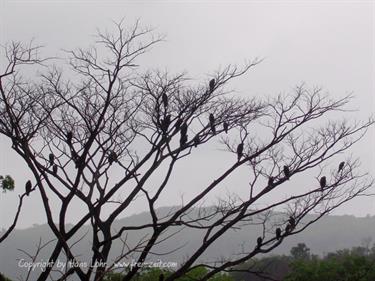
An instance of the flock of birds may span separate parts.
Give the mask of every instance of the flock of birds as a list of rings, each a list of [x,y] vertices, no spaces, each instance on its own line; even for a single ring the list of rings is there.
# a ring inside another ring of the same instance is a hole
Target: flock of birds
[[[294,217],[290,216],[288,222],[288,224],[286,225],[284,234],[286,235],[290,233],[295,227],[296,226],[296,222]],[[322,176],[319,181],[321,190],[322,192],[327,185],[327,181],[326,176]],[[287,165],[282,168],[286,179],[289,179],[291,175],[290,170]],[[275,231],[275,235],[277,240],[279,241],[283,235],[282,232],[281,228],[277,227]],[[263,244],[263,240],[262,237],[258,237],[257,240],[257,249],[260,249]],[[338,172],[340,172],[344,169],[345,163],[343,160],[341,163],[340,161],[338,168]],[[268,186],[272,186],[274,182],[274,178],[273,177],[269,177]]]
[[[175,132],[180,131],[180,146],[185,146],[188,140],[188,124],[181,119],[178,119],[175,123]],[[79,165],[79,157],[73,148],[72,139],[73,141],[73,134],[70,130],[66,135],[66,141],[71,151],[72,158],[76,164],[77,168]],[[165,135],[171,123],[171,115],[167,115],[161,122],[160,127]],[[296,227],[296,220],[290,215],[284,234],[288,234]],[[56,175],[58,171],[58,167],[55,163],[55,157],[53,153],[49,153],[49,164],[52,168],[52,173]],[[210,113],[209,118],[209,126],[213,134],[216,134],[216,127],[214,114]],[[118,156],[115,151],[111,151],[108,156],[107,160],[110,165],[113,163],[118,161]],[[242,141],[237,147],[236,151],[237,155],[237,159],[239,162],[243,155],[244,145]],[[288,166],[284,165],[283,168],[285,179],[289,180],[291,176],[291,172]],[[322,176],[319,181],[321,190],[323,190],[327,185],[327,180],[326,176]],[[32,183],[29,179],[25,184],[26,194],[28,197],[32,189]],[[162,98],[163,105],[166,109],[169,103],[167,94],[163,93]],[[275,232],[277,240],[280,240],[283,235],[281,228],[277,227]],[[209,91],[212,92],[215,88],[215,78],[209,81]],[[198,134],[192,139],[195,147],[199,144],[200,140]],[[270,176],[268,180],[268,187],[273,187],[275,178]],[[257,237],[257,248],[260,249],[262,245],[263,241],[262,237]],[[342,171],[345,165],[345,161],[339,163],[338,172]],[[227,122],[223,122],[223,129],[227,134],[229,127]],[[164,280],[164,276],[161,274],[158,280]]]
[[[181,147],[185,146],[188,141],[188,134],[187,136],[188,127],[187,123],[182,120],[184,119],[178,118],[174,125],[174,133],[180,131],[180,145]],[[164,118],[160,120],[160,128],[164,135],[166,135],[169,128],[172,122],[171,115],[169,114],[164,117]],[[209,126],[212,133],[216,135],[216,122],[214,114],[210,113],[209,116]],[[162,102],[165,109],[167,109],[169,104],[169,100],[167,94],[163,92],[162,97]],[[215,79],[211,79],[209,83],[209,92],[211,93],[215,90],[216,83]],[[194,148],[199,145],[200,141],[199,135],[196,135],[193,139]],[[229,125],[225,120],[223,123],[223,130],[228,134]]]

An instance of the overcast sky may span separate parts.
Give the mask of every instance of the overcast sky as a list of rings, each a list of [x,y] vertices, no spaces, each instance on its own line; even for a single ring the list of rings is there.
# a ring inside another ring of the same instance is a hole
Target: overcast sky
[[[61,49],[89,46],[96,27],[111,28],[111,21],[123,18],[131,24],[139,18],[143,24],[155,28],[155,32],[166,35],[166,40],[151,50],[141,61],[145,67],[157,68],[174,72],[186,71],[192,77],[202,81],[220,67],[230,63],[243,63],[246,59],[265,58],[253,71],[230,85],[237,93],[250,96],[254,95],[269,96],[291,91],[293,87],[303,82],[310,86],[321,86],[336,98],[351,93],[356,96],[351,106],[359,111],[354,116],[362,120],[374,112],[375,74],[374,68],[375,64],[375,6],[374,1],[192,1],[116,1],[8,1],[0,0],[0,44],[13,40],[27,41],[34,38],[45,46],[45,55],[61,54]],[[0,136],[1,157],[0,162],[0,174],[12,174],[22,191],[28,172],[21,159],[10,150],[10,143]],[[36,223],[45,223],[38,196],[33,194],[27,201],[18,227],[26,227]],[[363,165],[375,175],[374,130],[371,130],[365,140],[350,152],[361,157]],[[375,215],[375,197],[357,199],[337,210],[335,214]],[[171,205],[180,203],[180,199],[196,181],[203,180],[204,174],[189,182],[181,171],[173,181],[177,188],[160,205]],[[18,195],[17,191],[0,195],[0,227],[9,225],[15,209]],[[186,164],[199,169],[200,157],[212,159],[211,171],[215,171],[215,163],[225,160],[228,155],[210,150],[198,156],[195,161]],[[144,206],[135,206],[129,214],[142,211]],[[237,184],[232,191],[242,193],[243,185]],[[238,174],[238,183],[247,179]]]

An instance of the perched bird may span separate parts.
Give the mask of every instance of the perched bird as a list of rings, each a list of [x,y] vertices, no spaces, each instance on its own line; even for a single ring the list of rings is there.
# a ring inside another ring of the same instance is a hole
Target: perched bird
[[[82,158],[77,155],[79,154],[76,154],[76,157],[74,161],[75,161],[75,168],[78,169],[82,167],[84,163]]]
[[[12,148],[17,149],[19,145],[18,144],[17,140],[16,140],[12,138]]]
[[[186,142],[187,144],[188,139],[188,135],[186,133],[185,135],[181,135],[180,140],[180,146],[183,146],[181,147],[185,146]]]
[[[187,133],[188,126],[186,122],[184,122],[181,126],[181,132],[180,130],[181,134],[182,135],[186,135]]]
[[[216,134],[216,128],[214,124],[210,124],[211,130],[214,135]]]
[[[289,181],[290,175],[290,171],[288,166],[284,165],[283,169],[284,173],[284,174],[287,180],[288,179]]]
[[[215,79],[211,79],[209,83],[210,93],[213,92],[215,85]]]
[[[295,226],[295,221],[294,217],[290,216],[288,221],[291,229],[293,229]]]
[[[30,193],[32,188],[32,184],[30,180],[28,180],[25,185],[26,193],[26,194],[28,197]]]
[[[261,237],[258,237],[257,240],[257,248],[260,248],[262,244],[263,241]]]
[[[168,130],[169,126],[171,122],[171,115],[168,115],[164,118],[166,119],[161,120],[161,128],[164,133],[166,133]]]
[[[273,187],[274,183],[274,177],[270,176],[268,180],[268,187]]]
[[[73,149],[71,149],[71,155],[74,162],[77,162],[79,158],[79,156],[75,150]]]
[[[178,131],[179,130],[181,125],[183,121],[180,117],[176,122],[174,126],[175,127],[175,131]]]
[[[166,109],[168,106],[168,96],[164,93],[163,92],[162,98],[163,104]]]
[[[164,275],[161,273],[159,276],[159,281],[164,281]]]
[[[209,120],[212,133],[215,134],[216,134],[215,121],[214,115],[211,113],[209,116]]]
[[[200,141],[199,136],[200,135],[196,135],[193,140],[194,142],[194,147],[197,147]]]
[[[324,176],[322,177],[321,177],[320,181],[320,185],[321,189],[324,189],[326,186],[326,177]]]
[[[243,143],[240,143],[237,147],[237,157],[239,162],[243,154],[243,150],[244,146]]]
[[[58,166],[56,165],[57,164],[53,165],[53,174],[56,175],[58,170]]]
[[[210,112],[209,119],[210,124],[214,124],[215,122],[215,118],[213,114],[211,113]]]
[[[339,172],[344,168],[345,162],[343,161],[341,162],[340,163],[338,168],[338,172]]]
[[[276,239],[279,240],[280,240],[281,236],[281,230],[282,229],[278,228],[276,230]]]
[[[51,166],[55,163],[54,162],[55,157],[53,153],[50,153],[49,156],[49,163]]]
[[[118,158],[117,153],[113,151],[112,150],[108,156],[108,161],[110,165],[114,162],[117,162]]]
[[[223,124],[223,128],[226,134],[228,133],[228,123],[224,121]]]
[[[291,225],[288,223],[285,229],[285,232],[288,233],[291,231]]]
[[[66,136],[67,142],[70,147],[72,144],[73,133],[70,131],[69,131]]]

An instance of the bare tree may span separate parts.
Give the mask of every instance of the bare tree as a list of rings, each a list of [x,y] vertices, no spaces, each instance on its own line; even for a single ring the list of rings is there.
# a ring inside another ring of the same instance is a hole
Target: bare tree
[[[66,280],[71,274],[80,280],[101,280],[106,273],[114,268],[114,263],[135,255],[140,264],[153,254],[155,246],[168,240],[180,227],[198,229],[202,235],[202,242],[166,280],[173,280],[202,265],[210,269],[203,281],[221,271],[230,271],[232,267],[277,247],[287,237],[301,232],[324,215],[351,199],[365,194],[373,182],[369,176],[361,171],[358,160],[347,157],[340,165],[337,159],[363,137],[374,121],[370,119],[362,123],[343,120],[325,122],[315,122],[328,118],[332,112],[344,112],[351,96],[332,101],[321,89],[309,89],[304,86],[297,87],[293,93],[266,100],[256,97],[244,99],[236,97],[226,87],[231,80],[243,75],[260,62],[256,60],[246,63],[242,68],[231,65],[215,73],[209,80],[194,87],[185,74],[172,75],[158,71],[139,72],[136,59],[164,38],[154,36],[152,30],[141,28],[138,22],[129,29],[117,23],[115,33],[97,32],[95,48],[67,51],[69,70],[53,66],[42,70],[41,75],[30,80],[21,75],[22,65],[41,66],[48,62],[38,56],[39,46],[11,43],[4,48],[8,63],[0,76],[1,107],[0,132],[12,141],[12,148],[23,158],[34,177],[26,193],[35,192],[39,193],[49,227],[57,238],[48,260],[52,265],[63,253],[69,261],[78,262],[80,257],[74,252],[75,237],[84,224],[90,223],[92,239],[91,265],[86,268],[74,266],[62,274],[58,280]],[[233,154],[232,160],[222,164],[222,170],[211,182],[166,216],[160,216],[155,207],[164,193],[179,160],[196,156],[197,147],[208,146],[216,141]],[[262,235],[245,247],[234,257],[202,263],[199,258],[227,232],[247,224],[257,225]],[[194,217],[190,215],[208,195],[217,190],[227,178],[244,165],[250,174],[249,192],[246,198],[231,197],[218,203],[216,207],[201,209]],[[140,200],[146,200],[151,219],[149,224],[127,225],[117,230],[112,227],[116,219]],[[296,193],[285,191],[284,197],[267,204],[259,204],[268,195],[288,184],[298,174],[306,175],[304,186]],[[74,202],[80,202],[82,209],[74,226],[67,230],[66,216]],[[148,234],[133,245],[127,245],[126,234],[146,229]],[[121,255],[114,260],[109,259],[115,240],[123,241],[124,248]],[[139,272],[141,264],[128,269],[123,280],[130,280]],[[156,173],[165,175],[159,183],[148,184]],[[37,280],[47,280],[53,268],[48,267]],[[286,210],[274,218],[274,208]],[[317,214],[313,220],[306,221],[307,214]],[[59,202],[58,206],[51,207],[51,201]],[[121,169],[122,174],[112,172]]]

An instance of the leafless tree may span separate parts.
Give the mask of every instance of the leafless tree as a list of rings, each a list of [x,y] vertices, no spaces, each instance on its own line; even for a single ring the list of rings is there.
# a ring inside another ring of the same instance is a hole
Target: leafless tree
[[[137,21],[130,29],[118,23],[114,33],[98,31],[94,48],[67,51],[67,67],[46,66],[49,62],[39,57],[40,46],[12,43],[5,46],[4,51],[8,63],[0,76],[0,132],[11,140],[13,150],[23,158],[33,175],[31,192],[39,193],[49,227],[57,239],[49,258],[51,264],[63,253],[69,261],[80,261],[74,250],[75,236],[85,224],[90,223],[92,246],[91,267],[74,267],[62,274],[59,280],[65,280],[70,274],[81,280],[100,280],[115,264],[109,260],[114,241],[123,240],[124,248],[116,262],[134,255],[141,264],[153,253],[156,245],[166,241],[182,227],[200,229],[203,241],[166,280],[173,280],[185,274],[195,267],[203,265],[211,269],[203,280],[207,280],[217,272],[227,270],[262,253],[269,252],[282,243],[285,238],[302,231],[321,217],[354,197],[365,195],[373,180],[360,169],[358,160],[347,157],[339,169],[340,157],[362,138],[374,121],[352,122],[342,119],[323,123],[334,112],[344,112],[350,96],[335,101],[320,89],[309,89],[303,85],[296,88],[292,94],[266,99],[260,97],[238,98],[226,87],[231,80],[245,74],[261,61],[256,60],[246,63],[242,68],[231,65],[215,73],[209,80],[194,86],[185,74],[172,75],[158,71],[140,72],[136,59],[164,38],[153,35],[153,30],[142,28]],[[209,146],[216,142],[233,154],[232,160],[221,163],[222,169],[214,179],[166,216],[159,216],[155,207],[164,193],[179,160],[194,157],[198,147]],[[207,263],[201,263],[200,258],[224,233],[247,224],[257,225],[262,234],[257,241],[253,241],[234,257],[229,257]],[[213,192],[240,167],[247,167],[250,180],[248,197],[231,197],[218,203],[216,207],[202,209],[194,216],[189,215]],[[116,230],[112,227],[115,220],[141,198],[146,201],[151,219],[149,224],[126,225]],[[299,174],[306,175],[304,183],[298,192],[285,192],[285,196],[271,203],[259,204],[267,196],[285,186]],[[74,226],[67,230],[66,216],[74,202],[80,202],[82,209]],[[137,245],[127,245],[126,234],[146,229],[148,235],[139,238]],[[41,69],[41,74],[30,80],[20,72],[27,64]],[[131,280],[140,269],[139,265],[127,271],[123,280]],[[53,268],[49,267],[39,275],[38,280],[47,280]],[[159,184],[148,184],[156,173],[164,175]],[[306,221],[306,215],[317,214],[313,220]],[[286,211],[274,217],[274,209]],[[122,173],[113,173],[121,169]]]

